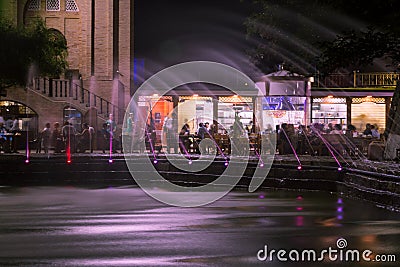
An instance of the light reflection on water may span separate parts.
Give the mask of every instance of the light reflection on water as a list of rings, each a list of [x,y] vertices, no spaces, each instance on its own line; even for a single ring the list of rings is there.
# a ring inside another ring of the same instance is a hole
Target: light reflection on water
[[[400,238],[400,214],[376,207],[370,203],[323,192],[267,191],[254,193],[240,192],[232,192],[220,200],[205,207],[189,208],[180,208],[167,206],[150,198],[138,188],[119,188],[91,189],[67,187],[34,187],[30,188],[0,188],[0,265],[42,266],[51,264],[66,266],[240,266],[265,265],[266,263],[257,261],[256,253],[266,245],[275,249],[312,248],[317,250],[335,246],[338,237],[346,238],[350,248],[369,249],[378,253],[398,254],[400,246],[397,242]],[[268,266],[280,266],[279,262],[269,262]]]

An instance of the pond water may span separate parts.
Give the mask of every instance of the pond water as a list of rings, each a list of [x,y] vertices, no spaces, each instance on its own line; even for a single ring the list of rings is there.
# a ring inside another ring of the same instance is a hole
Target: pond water
[[[286,191],[280,190],[259,191],[255,193],[236,191],[209,205],[195,208],[181,208],[168,206],[149,197],[141,189],[134,187],[93,189],[70,187],[2,187],[0,191],[0,266],[226,266],[331,266],[396,266],[400,259],[400,214],[379,208],[368,202],[346,198],[339,195],[323,192]],[[347,250],[359,251],[359,262],[347,254]],[[369,263],[362,257],[366,250],[371,251],[368,256]],[[316,259],[307,254],[315,250]],[[377,262],[377,255],[386,262]],[[278,250],[283,251],[278,259]]]

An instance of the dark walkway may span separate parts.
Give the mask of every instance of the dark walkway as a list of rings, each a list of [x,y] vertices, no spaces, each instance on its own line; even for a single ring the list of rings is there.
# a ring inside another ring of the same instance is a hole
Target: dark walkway
[[[265,191],[251,194],[244,192],[235,192],[208,206],[197,208],[179,208],[167,206],[154,200],[143,193],[140,189],[129,188],[88,189],[72,187],[45,187],[23,188],[1,188],[0,193],[0,266],[194,266],[333,266],[398,266],[400,247],[400,214],[377,208],[369,203],[344,198],[334,194],[313,192]],[[343,237],[347,242],[347,249],[371,250],[374,254],[397,255],[397,264],[366,262],[332,262],[325,258],[324,262],[282,263],[275,258],[272,262],[260,262],[257,258],[257,252],[267,245],[269,250],[276,249],[296,250],[309,249],[320,251],[329,247],[337,249],[336,241]]]

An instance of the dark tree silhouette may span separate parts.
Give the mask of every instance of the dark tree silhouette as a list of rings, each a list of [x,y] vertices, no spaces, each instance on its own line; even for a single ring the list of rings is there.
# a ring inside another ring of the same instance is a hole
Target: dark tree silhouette
[[[248,34],[257,40],[257,45],[250,53],[255,63],[265,72],[271,71],[276,65],[284,62],[292,70],[304,74],[310,74],[316,71],[331,72],[343,69],[351,71],[372,63],[376,58],[387,58],[388,66],[392,70],[398,67],[400,60],[400,50],[399,45],[400,28],[398,22],[400,18],[400,1],[390,0],[386,1],[372,0],[367,2],[358,0],[303,0],[299,1],[287,0],[254,0],[257,10],[246,21]]]
[[[0,41],[2,44],[0,47],[0,88],[3,90],[14,85],[26,85],[29,74],[34,75],[39,75],[53,77],[59,76],[67,67],[67,46],[65,38],[56,31],[45,27],[43,21],[39,20],[29,26],[25,27],[18,27],[11,23],[4,21],[0,21]]]

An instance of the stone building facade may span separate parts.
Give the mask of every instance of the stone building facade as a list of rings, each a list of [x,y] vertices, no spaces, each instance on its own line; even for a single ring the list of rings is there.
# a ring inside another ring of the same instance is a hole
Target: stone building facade
[[[88,122],[99,129],[102,121],[108,119],[109,113],[113,113],[115,119],[121,125],[125,107],[130,102],[133,67],[133,0],[104,0],[100,1],[90,0],[4,0],[0,6],[0,15],[14,22],[20,26],[27,25],[37,18],[42,18],[47,27],[52,29],[66,39],[68,48],[68,69],[63,76],[53,80],[40,79],[29,81],[26,88],[8,88],[6,97],[0,97],[0,105],[9,105],[16,104],[27,107],[37,114],[36,121],[31,123],[32,128],[42,129],[47,122],[64,121],[70,114],[66,110],[74,110],[74,114],[80,114],[79,123]]]

